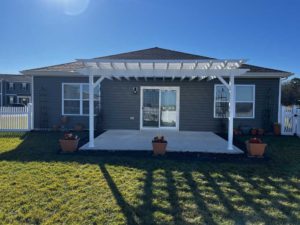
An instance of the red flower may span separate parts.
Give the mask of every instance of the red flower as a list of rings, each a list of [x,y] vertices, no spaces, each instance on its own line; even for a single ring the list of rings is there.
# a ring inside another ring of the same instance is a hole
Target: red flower
[[[249,141],[249,143],[263,143],[261,139],[257,138],[251,138]]]

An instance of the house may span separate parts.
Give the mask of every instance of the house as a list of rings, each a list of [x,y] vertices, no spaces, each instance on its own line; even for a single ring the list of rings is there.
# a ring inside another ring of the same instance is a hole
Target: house
[[[228,132],[228,149],[232,149],[232,137],[233,127],[241,125],[248,125],[252,127],[263,127],[266,121],[274,122],[278,121],[280,97],[280,79],[290,76],[289,72],[246,64],[246,60],[240,59],[218,59],[186,53],[156,47],[147,49],[90,59],[83,59],[68,63],[23,71],[23,74],[32,76],[33,91],[34,129],[46,129],[60,123],[62,116],[67,116],[68,120],[67,127],[71,128],[78,123],[83,123],[90,131],[90,147],[94,147],[94,126],[100,125],[105,130],[119,129],[134,130],[160,130]]]
[[[16,104],[22,104],[26,105],[31,102],[31,81],[30,77],[20,75],[4,74],[0,74],[0,106],[6,106]]]

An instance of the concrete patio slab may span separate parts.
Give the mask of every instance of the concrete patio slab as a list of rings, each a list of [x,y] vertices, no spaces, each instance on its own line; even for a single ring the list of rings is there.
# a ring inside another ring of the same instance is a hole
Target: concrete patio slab
[[[95,147],[91,148],[86,144],[81,147],[80,150],[103,150],[110,151],[108,150],[117,151],[152,151],[152,144],[151,142],[154,136],[161,135],[165,136],[165,137],[168,142],[167,151],[172,152],[197,152],[210,153],[233,154],[241,154],[244,152],[235,146],[233,150],[227,150],[227,141],[212,132],[197,132],[189,131],[149,130],[109,130],[95,138]]]

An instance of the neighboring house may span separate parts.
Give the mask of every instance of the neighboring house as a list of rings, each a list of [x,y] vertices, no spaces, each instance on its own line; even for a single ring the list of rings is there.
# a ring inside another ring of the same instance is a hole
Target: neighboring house
[[[229,116],[229,106],[230,98],[228,88],[228,81],[235,81],[235,103],[231,108],[235,113],[234,126],[247,125],[254,127],[263,127],[266,119],[276,123],[278,119],[280,96],[280,79],[292,75],[288,72],[245,64],[243,60],[217,60],[212,58],[159,48],[147,49],[97,58],[89,60],[81,60],[69,63],[23,71],[22,74],[33,76],[34,129],[50,128],[60,123],[62,116],[68,116],[68,122],[66,126],[71,128],[77,123],[82,123],[89,128],[89,109],[95,108],[95,115],[99,114],[101,109],[100,119],[95,119],[96,123],[101,123],[102,129],[166,129],[196,131],[210,131],[217,132],[224,131],[223,123],[225,118]],[[90,82],[101,83],[101,88],[95,88],[94,105],[89,104],[89,77],[96,78]],[[235,74],[235,80],[228,79]],[[90,122],[95,121],[90,114]],[[97,77],[101,77],[100,81],[95,82]],[[87,73],[94,69],[94,73]],[[86,68],[87,74],[83,74]]]
[[[21,75],[4,74],[0,74],[0,106],[5,106],[12,105],[18,103],[26,105],[31,102],[31,78],[27,76]]]

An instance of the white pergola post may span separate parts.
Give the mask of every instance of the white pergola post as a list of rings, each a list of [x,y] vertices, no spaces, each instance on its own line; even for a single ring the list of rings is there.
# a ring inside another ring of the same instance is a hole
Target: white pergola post
[[[94,147],[94,77],[93,75],[89,75],[89,147],[92,148]]]
[[[90,138],[89,147],[94,147],[94,91],[93,87],[101,83],[104,78],[110,79],[114,78],[119,79],[123,78],[130,79],[131,76],[137,80],[144,78],[151,77],[155,79],[160,78],[164,79],[169,78],[174,79],[178,77],[181,81],[188,77],[191,80],[196,79],[201,80],[209,77],[208,80],[218,78],[228,89],[230,94],[229,109],[228,141],[228,150],[233,150],[233,120],[235,116],[235,97],[234,80],[235,76],[239,76],[249,71],[249,69],[239,68],[246,60],[239,59],[237,60],[205,60],[159,60],[127,59],[79,59],[85,66],[84,68],[78,69],[78,73],[89,76],[89,111],[89,140]],[[99,80],[94,83],[94,75],[100,77]],[[228,84],[224,79],[224,77],[230,77],[230,81]]]
[[[228,145],[227,149],[229,150],[233,150],[233,123],[235,111],[235,93],[234,80],[234,76],[232,75],[230,76],[229,87],[229,93],[230,97],[229,102],[229,115],[228,120],[229,118],[228,125]]]

